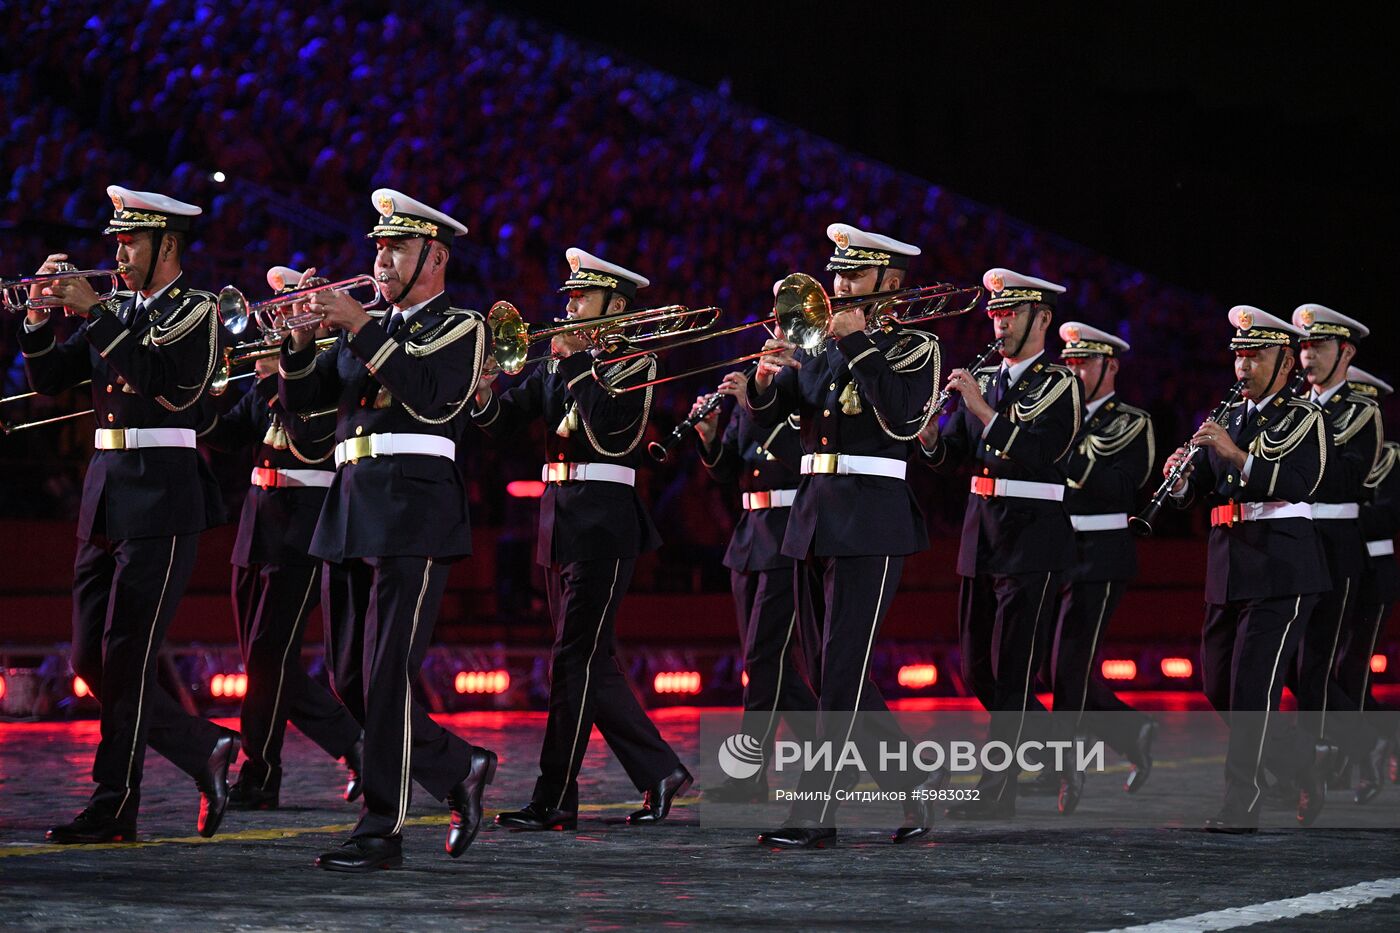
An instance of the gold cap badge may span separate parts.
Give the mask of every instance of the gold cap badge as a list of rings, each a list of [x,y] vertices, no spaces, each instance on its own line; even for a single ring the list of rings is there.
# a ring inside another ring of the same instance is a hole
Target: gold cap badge
[[[1310,327],[1314,324],[1316,317],[1315,312],[1310,308],[1304,308],[1299,313],[1299,319],[1303,326]]]
[[[376,200],[376,205],[382,216],[388,216],[394,214],[394,203],[392,198],[388,195],[380,195]]]
[[[1253,320],[1253,316],[1251,312],[1244,310],[1239,312],[1238,317],[1238,321],[1240,329],[1247,330],[1252,328]]]
[[[569,265],[572,272],[576,274],[580,268],[580,258],[575,254],[571,254],[568,258]]]
[[[838,231],[834,237],[834,241],[838,248],[843,249],[847,249],[849,246],[850,239],[848,234],[843,231]]]
[[[1070,343],[1078,343],[1081,338],[1081,332],[1080,328],[1073,326],[1066,328],[1065,336]]]
[[[116,194],[111,194],[110,199],[115,210],[119,212],[124,210],[124,202],[121,196]]]
[[[1005,285],[1003,276],[999,273],[994,273],[990,279],[990,286],[993,291],[998,292],[1003,291]]]

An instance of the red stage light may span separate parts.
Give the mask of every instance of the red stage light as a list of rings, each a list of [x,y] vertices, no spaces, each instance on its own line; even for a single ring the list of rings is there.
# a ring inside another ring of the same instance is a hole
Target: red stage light
[[[213,697],[223,697],[225,694],[225,675],[221,674],[214,674],[210,682],[210,692]]]
[[[3,699],[7,691],[6,680],[4,676],[0,675],[0,699]]]
[[[1162,659],[1160,663],[1161,672],[1166,677],[1176,679],[1186,679],[1192,677],[1194,670],[1194,665],[1190,659],[1181,657],[1168,657]]]
[[[541,498],[547,484],[538,480],[515,480],[508,483],[506,489],[509,496],[519,498]]]
[[[746,670],[741,671],[741,686],[745,688],[749,685],[749,676]]]
[[[1104,678],[1110,680],[1124,681],[1136,679],[1137,673],[1137,664],[1131,659],[1109,659],[1102,662],[1101,671]]]
[[[1378,674],[1384,674],[1388,666],[1388,660],[1386,654],[1373,654],[1370,660],[1370,668],[1373,673]]]
[[[897,681],[900,686],[911,689],[924,689],[937,683],[938,673],[936,666],[931,663],[921,663],[901,666],[898,671]]]
[[[74,696],[78,698],[85,698],[92,695],[90,688],[81,677],[75,676],[72,682],[72,691]]]
[[[506,692],[510,684],[510,674],[504,670],[494,670],[492,671],[459,671],[454,678],[454,688],[458,694],[483,694],[498,695]]]
[[[241,699],[246,696],[247,688],[247,675],[243,673],[221,673],[213,675],[210,681],[210,692],[213,697],[231,699],[236,698]]]
[[[673,671],[656,673],[653,683],[655,692],[659,694],[679,694],[694,695],[701,692],[701,676],[699,672],[693,671]]]
[[[247,675],[243,673],[229,675],[226,686],[230,680],[233,684],[232,691],[232,695],[240,699],[246,696],[247,688]]]

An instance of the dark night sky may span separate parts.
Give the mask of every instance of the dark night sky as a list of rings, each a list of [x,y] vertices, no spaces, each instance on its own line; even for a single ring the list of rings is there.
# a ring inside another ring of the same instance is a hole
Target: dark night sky
[[[1331,13],[1286,18],[1283,6],[1146,4],[835,3],[661,4],[631,0],[561,10],[556,4],[519,0],[510,7],[711,88],[727,78],[734,98],[1182,285],[1213,294],[1226,304],[1251,303],[1284,315],[1303,301],[1316,301],[1362,319],[1378,330],[1366,362],[1388,376],[1400,370],[1372,356],[1376,342],[1394,346],[1387,283],[1400,252],[1389,180],[1395,169],[1397,60],[1377,22]]]

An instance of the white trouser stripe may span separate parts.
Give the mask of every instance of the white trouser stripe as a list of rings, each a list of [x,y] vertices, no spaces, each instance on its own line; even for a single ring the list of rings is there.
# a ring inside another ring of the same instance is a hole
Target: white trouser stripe
[[[411,725],[412,677],[414,672],[410,669],[412,649],[423,603],[429,583],[433,560],[427,557],[419,595],[416,602],[405,665],[402,758],[397,820],[391,834],[398,835],[402,830],[408,806],[411,760],[412,729]]]
[[[1276,680],[1279,666],[1291,626],[1298,617],[1301,603],[1301,595],[1295,599],[1295,607],[1294,614],[1285,627],[1280,642],[1272,672],[1268,690],[1265,697],[1265,713],[1261,733],[1261,737],[1253,773],[1256,793],[1248,808],[1253,811],[1262,792],[1258,780],[1259,767],[1262,760],[1264,747],[1267,737],[1268,720],[1271,709],[1271,699],[1273,687]]]
[[[300,640],[300,623],[318,576],[320,568],[313,565],[311,577],[301,605],[293,622],[287,643],[282,654],[281,665],[279,669],[278,683],[261,757],[264,765],[268,764],[267,757],[274,732],[277,727],[281,697],[284,685],[288,655],[293,645]],[[266,767],[262,789],[266,790],[272,777],[272,768]],[[250,638],[249,651],[252,647]]]
[[[1015,740],[1012,745],[1013,750],[1018,748],[1024,725],[1024,721],[1027,711],[1034,669],[1035,654],[1040,616],[1043,609],[1052,573],[1047,573],[1040,600],[1037,609],[1032,633],[1031,648],[1029,655],[1020,716]],[[998,791],[997,798],[999,802],[1015,777],[1002,782]]]
[[[774,731],[777,711],[780,705],[781,689],[783,682],[784,671],[787,661],[787,653],[791,638],[797,618],[797,612],[796,605],[797,595],[794,591],[795,607],[779,658],[778,674],[773,703],[762,740],[761,756],[765,756],[770,738]],[[765,777],[767,765],[766,757],[764,757]]]
[[[1089,686],[1089,680],[1093,675],[1094,659],[1103,624],[1105,618],[1113,581],[1108,581],[1105,586],[1105,594],[1097,621],[1089,655],[1087,661],[1088,666],[1084,680],[1084,688],[1079,709],[1079,716],[1076,720],[1076,731],[1077,731],[1087,705],[1087,693]]]
[[[1363,665],[1363,683],[1358,700],[1359,706],[1358,712],[1364,712],[1364,708],[1369,689],[1369,679],[1371,671],[1370,660],[1374,656],[1376,643],[1381,626],[1388,609],[1388,605],[1383,604],[1378,608],[1369,649]]]
[[[854,707],[851,713],[845,738],[837,755],[843,754],[854,727],[854,719],[859,713],[864,684],[868,677],[868,667],[873,647],[873,643],[883,603],[884,591],[888,576],[890,557],[886,556],[877,600],[870,627],[870,632],[861,671]],[[828,788],[827,799],[823,806],[820,819],[824,821],[830,804],[838,772],[833,768],[831,781]]]
[[[1339,609],[1333,643],[1326,670],[1326,676],[1329,682],[1332,678],[1333,666],[1349,597],[1350,577],[1347,577],[1342,602]],[[1319,724],[1319,734],[1325,737],[1325,723],[1327,711],[1327,696],[1326,683],[1324,682],[1321,713]],[[1369,657],[1367,665],[1369,668]]]
[[[136,715],[133,730],[133,739],[125,782],[126,786],[122,800],[116,810],[114,816],[119,818],[131,793],[131,777],[137,752],[140,730],[140,725],[144,702],[144,690],[149,668],[155,633],[171,574],[178,540],[178,536],[172,536],[171,552],[161,592],[148,634],[148,642],[143,660]]]
[[[555,810],[562,809],[576,758],[591,676],[591,668],[601,636],[601,630],[611,605],[620,571],[620,559],[616,562],[614,576],[607,600],[595,631],[595,638],[586,665],[584,682],[579,713],[564,782],[560,796],[555,806]],[[561,618],[561,629],[564,622]]]

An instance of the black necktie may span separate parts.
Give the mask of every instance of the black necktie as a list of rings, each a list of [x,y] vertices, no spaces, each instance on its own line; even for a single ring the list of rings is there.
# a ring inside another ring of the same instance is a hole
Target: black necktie
[[[999,371],[996,386],[996,399],[992,404],[994,408],[1006,397],[1009,392],[1010,387],[1009,368],[1003,366]]]
[[[385,333],[392,338],[403,322],[404,316],[401,311],[394,311],[392,315],[388,326]]]

